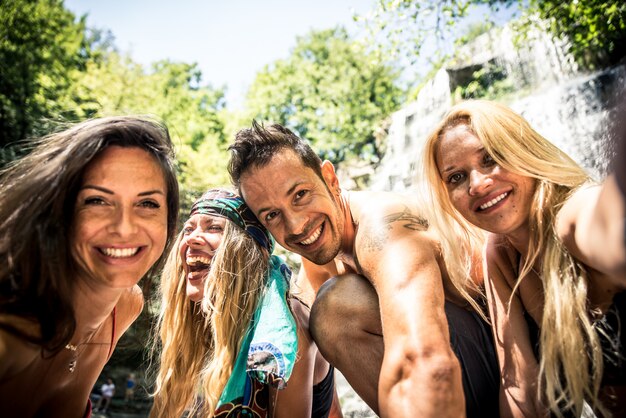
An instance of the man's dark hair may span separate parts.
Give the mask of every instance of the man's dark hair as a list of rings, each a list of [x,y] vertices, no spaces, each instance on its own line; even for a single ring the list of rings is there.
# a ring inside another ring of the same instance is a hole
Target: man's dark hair
[[[309,167],[323,180],[321,168],[322,161],[305,140],[302,139],[288,129],[278,124],[272,124],[267,128],[253,120],[251,128],[242,129],[236,134],[235,141],[228,149],[231,153],[228,169],[233,185],[240,190],[240,178],[247,170],[257,167],[262,167],[268,164],[275,154],[285,149],[289,149],[295,152],[305,166]]]

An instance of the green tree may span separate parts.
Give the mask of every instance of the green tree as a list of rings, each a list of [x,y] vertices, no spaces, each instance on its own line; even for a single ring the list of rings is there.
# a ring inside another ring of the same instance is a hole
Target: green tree
[[[69,93],[76,102],[75,110],[77,119],[115,114],[144,114],[153,116],[166,122],[176,146],[180,171],[179,179],[183,195],[183,207],[204,190],[212,186],[228,184],[226,167],[227,155],[222,111],[225,107],[223,90],[201,85],[201,73],[196,64],[178,63],[167,61],[154,63],[149,72],[126,56],[122,56],[114,51],[99,54],[98,60],[91,60]]]
[[[408,57],[411,62],[427,60],[432,56],[437,60],[447,56],[453,52],[454,41],[463,35],[463,28],[469,21],[470,16],[487,21],[507,19],[512,16],[522,15],[521,24],[517,26],[524,33],[533,25],[538,23],[532,17],[537,16],[547,24],[552,35],[558,38],[565,36],[571,41],[570,52],[583,64],[592,67],[598,63],[606,65],[616,63],[626,55],[626,3],[622,0],[580,0],[571,2],[554,0],[379,0],[377,5],[367,17],[358,17],[368,26],[372,38],[385,44],[400,57]]]
[[[484,0],[378,0],[374,8],[366,16],[355,16],[355,19],[368,29],[370,44],[386,50],[392,58],[406,66],[413,66],[417,65],[420,69],[429,70],[435,63],[439,63],[453,52],[454,40],[469,32],[459,24],[462,24],[476,4],[482,4]]]
[[[399,73],[385,63],[378,52],[368,52],[363,45],[350,39],[344,28],[336,28],[331,30],[314,31],[303,37],[299,37],[295,46],[287,59],[276,61],[258,73],[247,95],[246,108],[250,115],[259,120],[276,122],[288,127],[310,141],[321,156],[337,163],[349,157],[357,157],[377,161],[381,156],[376,144],[374,132],[382,120],[397,108],[402,99],[402,92],[397,85]]]
[[[76,21],[74,15],[63,7],[63,0],[3,0],[0,9],[0,146],[4,147],[16,141],[32,136],[39,135],[48,130],[47,120],[56,119],[63,110],[60,105],[58,99],[65,94],[74,77],[84,64],[84,19]]]
[[[530,11],[536,11],[540,17],[547,21],[552,34],[558,37],[565,35],[571,42],[570,50],[579,62],[591,67],[614,64],[626,56],[626,2],[622,0],[581,0],[573,2],[538,0],[530,0]]]

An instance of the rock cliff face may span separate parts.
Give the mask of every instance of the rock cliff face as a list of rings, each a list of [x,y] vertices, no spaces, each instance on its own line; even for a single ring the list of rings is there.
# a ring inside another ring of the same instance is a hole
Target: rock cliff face
[[[481,70],[490,69],[507,78],[515,86],[520,87],[549,85],[562,82],[576,75],[579,70],[578,66],[571,55],[567,54],[567,41],[554,39],[547,33],[537,28],[528,30],[526,36],[520,37],[513,27],[512,23],[500,28],[496,28],[479,36],[471,42],[461,47],[455,52],[455,56],[447,63],[446,69],[450,76],[451,92],[460,86],[465,86],[473,80],[476,72]],[[538,28],[542,22],[536,22]]]
[[[526,118],[537,131],[565,151],[598,179],[606,174],[612,149],[609,127],[615,118],[615,99],[626,92],[626,63],[591,74],[579,73],[573,60],[564,52],[565,46],[540,33],[531,34],[525,43],[516,46],[513,32],[507,28],[481,36],[461,50],[456,58],[438,72],[420,92],[416,100],[393,114],[386,145],[387,150],[371,181],[369,188],[376,190],[410,191],[414,188],[421,172],[421,152],[424,139],[445,113],[459,97],[460,91],[474,82],[488,83],[505,81],[508,100],[496,99],[508,105]],[[477,81],[476,74],[492,76]],[[485,91],[489,85],[482,85]]]

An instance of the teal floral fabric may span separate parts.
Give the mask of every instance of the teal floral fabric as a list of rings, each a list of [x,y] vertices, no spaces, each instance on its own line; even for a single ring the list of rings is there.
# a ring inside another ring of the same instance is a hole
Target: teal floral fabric
[[[232,373],[218,402],[215,417],[244,416],[264,418],[267,414],[267,388],[270,384],[279,389],[285,388],[291,375],[296,359],[298,345],[296,325],[287,300],[291,272],[278,256],[271,256],[266,290],[254,315],[239,352]]]

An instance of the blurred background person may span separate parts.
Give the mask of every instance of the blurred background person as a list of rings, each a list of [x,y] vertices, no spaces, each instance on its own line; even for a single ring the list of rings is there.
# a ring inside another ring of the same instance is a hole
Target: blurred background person
[[[130,373],[127,378],[126,381],[125,400],[128,404],[128,402],[132,402],[134,399],[134,394],[136,383],[135,377],[134,373]]]

